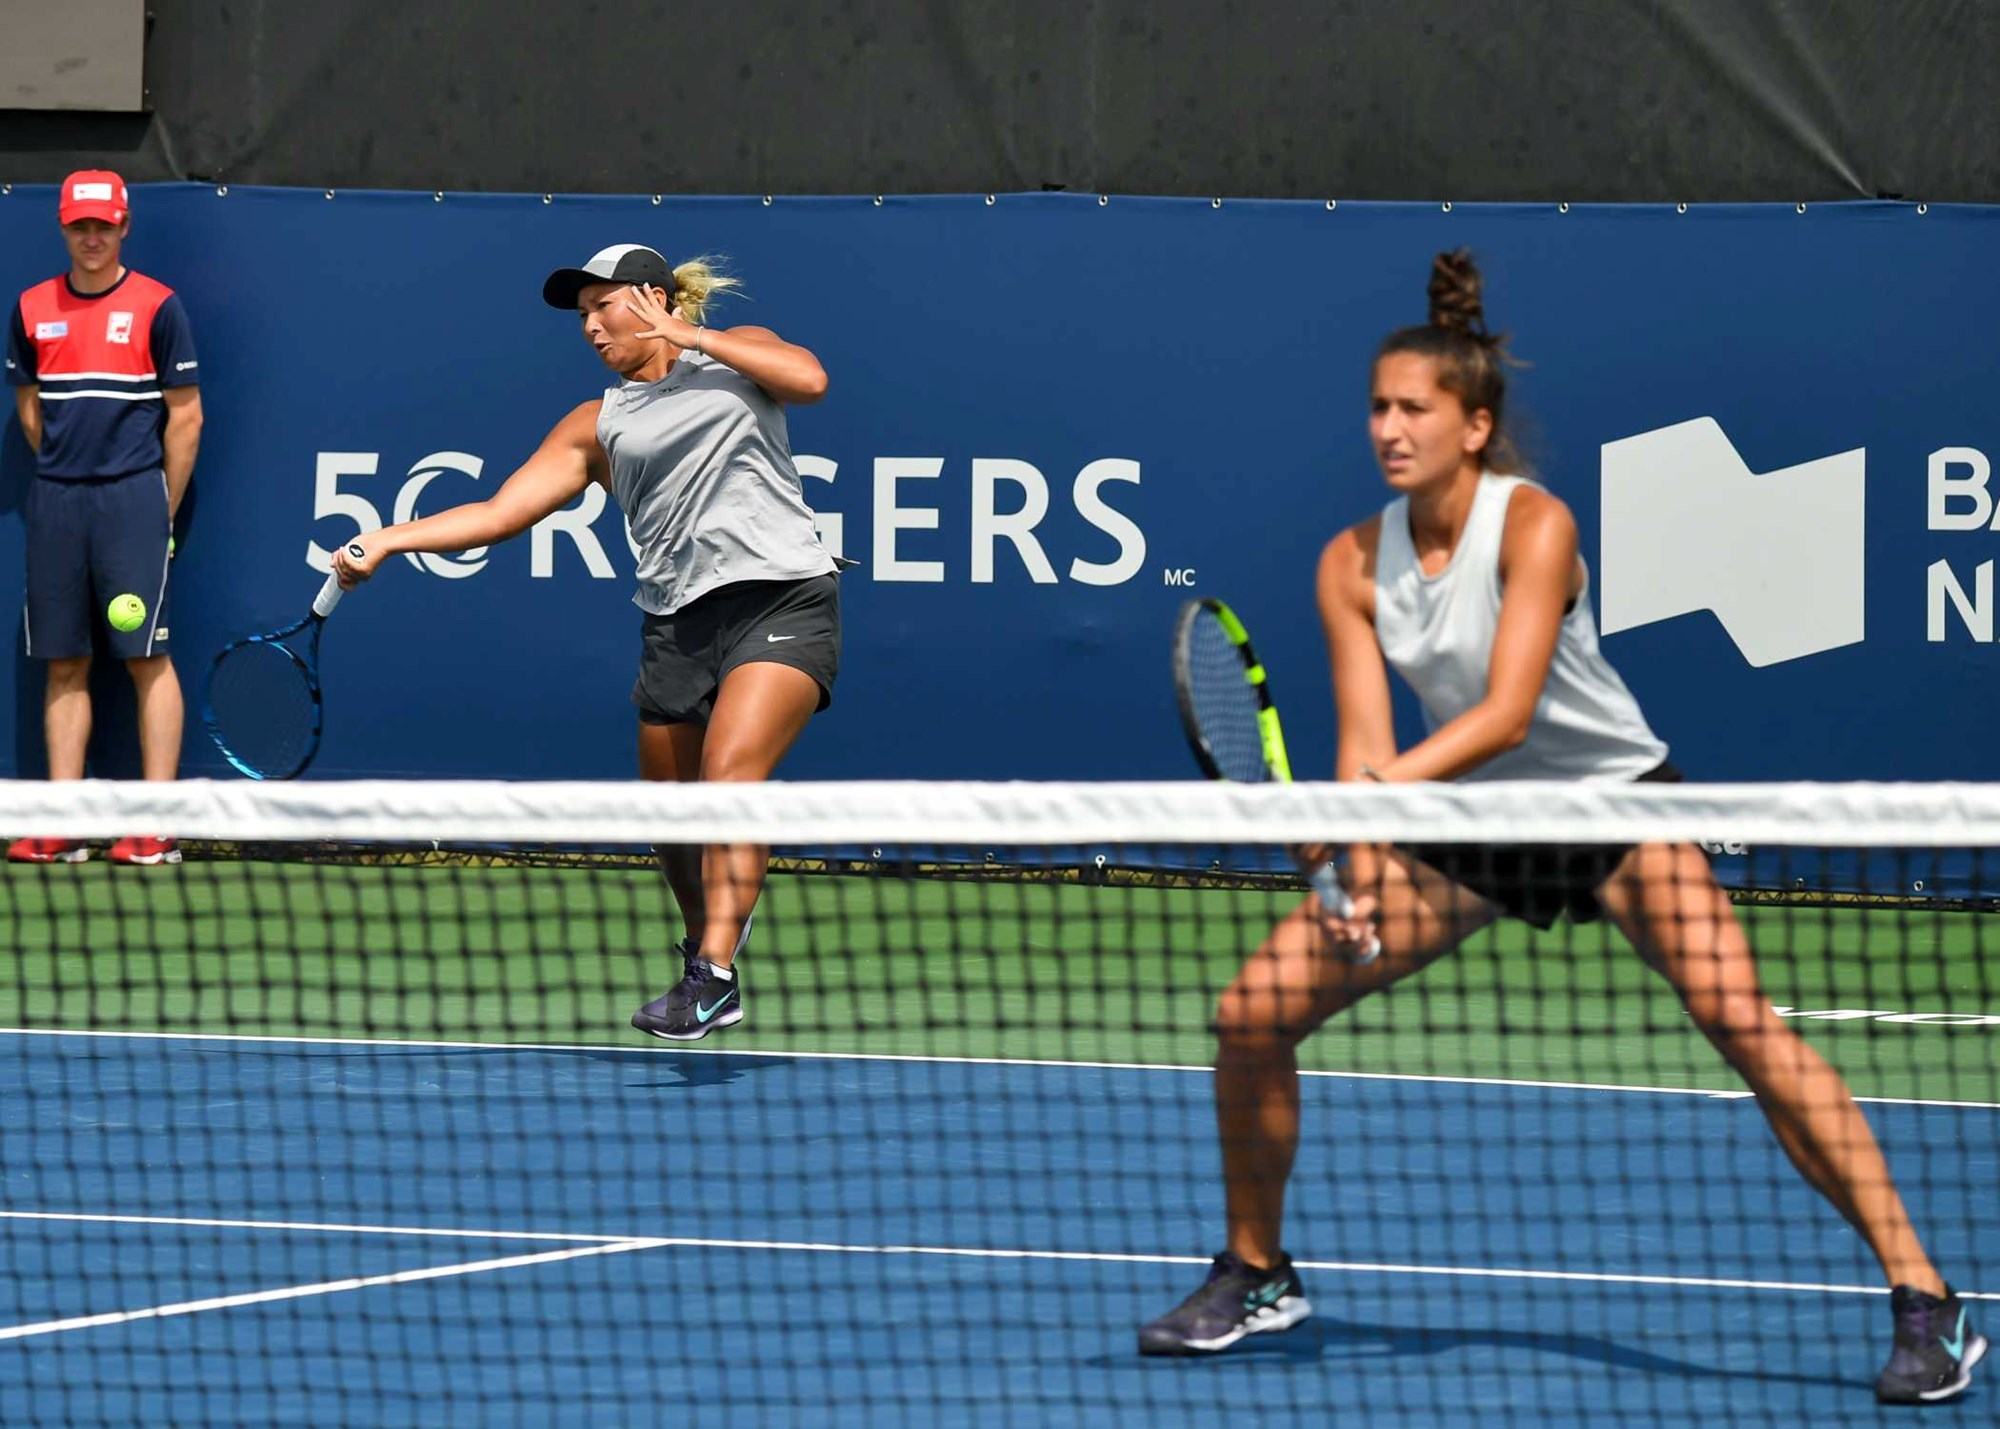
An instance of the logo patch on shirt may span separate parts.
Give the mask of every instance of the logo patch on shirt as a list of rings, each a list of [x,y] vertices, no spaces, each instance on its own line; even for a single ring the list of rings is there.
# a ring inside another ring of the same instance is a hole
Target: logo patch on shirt
[[[106,331],[106,340],[111,343],[129,345],[134,315],[130,312],[113,311],[109,314]]]
[[[43,341],[63,338],[68,335],[68,325],[66,320],[49,322],[40,322],[36,324],[35,336],[38,341]]]

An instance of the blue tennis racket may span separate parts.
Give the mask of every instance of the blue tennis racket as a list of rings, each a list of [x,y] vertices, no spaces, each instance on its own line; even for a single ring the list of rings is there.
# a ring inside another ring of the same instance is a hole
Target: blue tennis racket
[[[203,718],[209,736],[229,763],[244,775],[257,780],[289,780],[306,771],[319,749],[323,727],[323,708],[317,661],[321,629],[344,595],[336,575],[329,575],[305,617],[281,629],[245,637],[226,646],[211,664],[205,688]],[[357,558],[366,554],[358,545],[349,548]]]
[[[1243,624],[1227,604],[1212,598],[1185,602],[1177,619],[1173,645],[1173,669],[1180,715],[1190,748],[1203,773],[1209,778],[1237,782],[1293,782],[1289,759],[1265,669],[1255,653]],[[1342,919],[1352,917],[1353,905],[1331,861],[1310,872],[1307,879],[1327,913]],[[1380,954],[1380,939],[1371,936],[1367,945],[1357,950],[1353,960],[1367,962]]]

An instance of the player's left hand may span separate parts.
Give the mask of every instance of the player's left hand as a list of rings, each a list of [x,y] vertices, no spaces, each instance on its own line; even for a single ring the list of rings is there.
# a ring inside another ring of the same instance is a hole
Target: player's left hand
[[[640,339],[663,339],[684,350],[695,348],[701,330],[668,305],[669,296],[659,288],[648,285],[634,285],[628,289],[626,307],[648,325],[648,330],[635,334]]]

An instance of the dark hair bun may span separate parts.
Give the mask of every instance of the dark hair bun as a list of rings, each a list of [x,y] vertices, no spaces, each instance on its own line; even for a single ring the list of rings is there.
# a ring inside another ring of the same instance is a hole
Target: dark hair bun
[[[1484,341],[1487,337],[1481,293],[1481,276],[1469,249],[1460,249],[1436,255],[1428,285],[1430,324]]]

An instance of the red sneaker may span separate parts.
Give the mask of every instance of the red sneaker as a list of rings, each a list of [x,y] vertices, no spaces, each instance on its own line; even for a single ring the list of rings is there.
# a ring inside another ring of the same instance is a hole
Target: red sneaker
[[[89,849],[80,842],[52,837],[34,837],[18,839],[8,847],[7,854],[8,861],[36,863],[82,863],[89,858]]]
[[[131,836],[119,839],[111,848],[108,856],[113,862],[131,865],[179,864],[183,859],[175,839],[146,836]]]

